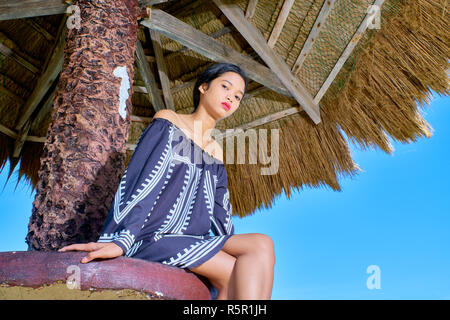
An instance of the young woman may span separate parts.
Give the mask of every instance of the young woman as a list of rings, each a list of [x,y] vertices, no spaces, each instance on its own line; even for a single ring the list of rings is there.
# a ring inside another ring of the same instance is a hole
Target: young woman
[[[217,63],[208,67],[199,76],[193,90],[194,112],[190,114],[178,114],[170,110],[161,110],[156,113],[151,123],[140,136],[138,143],[118,188],[100,237],[97,242],[70,245],[62,248],[61,252],[74,250],[89,251],[81,262],[86,263],[97,258],[112,258],[124,255],[188,269],[207,278],[218,291],[217,299],[271,299],[275,259],[273,242],[269,236],[257,233],[235,234],[231,217],[232,211],[227,184],[227,175],[223,161],[223,151],[217,142],[208,134],[218,121],[231,115],[238,109],[247,88],[247,79],[243,71],[236,65],[225,63]],[[185,147],[189,146],[188,156],[175,153],[176,137],[181,137]],[[193,160],[199,153],[205,161],[199,164]]]

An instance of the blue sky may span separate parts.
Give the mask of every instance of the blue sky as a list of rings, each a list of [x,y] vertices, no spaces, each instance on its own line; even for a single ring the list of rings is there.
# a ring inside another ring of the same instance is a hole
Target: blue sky
[[[391,141],[395,149],[393,156],[378,150],[361,151],[358,146],[350,144],[353,160],[365,171],[352,178],[340,178],[342,192],[336,192],[328,188],[315,189],[305,188],[292,194],[289,201],[285,195],[278,196],[270,209],[256,211],[253,215],[242,219],[233,217],[236,233],[263,233],[269,235],[275,243],[276,263],[272,299],[450,299],[450,206],[450,153],[448,148],[450,139],[450,98],[435,95],[432,103],[422,114],[435,130],[432,138],[422,138],[410,145]],[[0,195],[0,251],[15,251],[26,250],[25,239],[34,196],[28,183],[22,180],[15,191],[18,165],[4,190]],[[367,272],[369,266],[377,266],[380,288],[368,289],[366,280],[373,275]],[[0,191],[4,187],[9,167],[9,162],[0,175]]]

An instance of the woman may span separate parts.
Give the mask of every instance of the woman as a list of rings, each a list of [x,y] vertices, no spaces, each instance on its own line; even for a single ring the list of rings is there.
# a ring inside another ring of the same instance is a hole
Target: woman
[[[209,134],[218,120],[228,117],[238,109],[247,88],[247,79],[243,71],[236,65],[225,63],[217,63],[206,68],[198,77],[193,92],[194,112],[190,114],[178,114],[170,110],[161,110],[156,113],[151,123],[143,132],[122,178],[113,203],[98,241],[85,244],[75,244],[64,247],[58,251],[82,250],[90,252],[80,262],[85,263],[97,258],[112,258],[124,255],[188,269],[207,278],[218,291],[217,299],[271,299],[275,258],[273,242],[267,235],[257,233],[235,234],[231,218],[232,209],[227,186],[227,175],[223,161],[223,151],[219,145]],[[189,148],[188,157],[174,152],[174,136],[179,136]],[[194,164],[191,154],[201,154],[208,163]],[[211,155],[206,149],[213,150]]]

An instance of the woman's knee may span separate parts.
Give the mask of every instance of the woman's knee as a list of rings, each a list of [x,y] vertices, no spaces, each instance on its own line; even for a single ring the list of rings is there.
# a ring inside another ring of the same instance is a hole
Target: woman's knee
[[[255,257],[264,261],[270,261],[274,263],[275,256],[274,251],[274,244],[271,238],[265,234],[257,233],[249,233],[245,234],[236,234],[229,238],[222,249],[229,254],[237,258],[241,256],[251,255]]]
[[[264,260],[269,262],[273,264],[275,263],[274,243],[271,237],[265,234],[257,234],[255,242],[255,249],[259,256],[260,255]]]

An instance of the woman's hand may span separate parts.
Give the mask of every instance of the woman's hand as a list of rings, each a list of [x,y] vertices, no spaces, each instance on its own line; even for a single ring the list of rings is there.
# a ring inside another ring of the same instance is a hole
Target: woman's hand
[[[62,248],[58,250],[59,252],[76,251],[89,251],[88,255],[82,258],[81,263],[87,263],[94,259],[99,258],[114,258],[120,256],[124,253],[122,249],[117,245],[111,242],[107,243],[89,242],[91,243],[79,244],[73,244]]]

